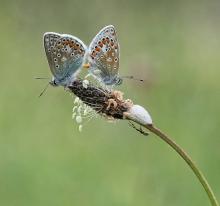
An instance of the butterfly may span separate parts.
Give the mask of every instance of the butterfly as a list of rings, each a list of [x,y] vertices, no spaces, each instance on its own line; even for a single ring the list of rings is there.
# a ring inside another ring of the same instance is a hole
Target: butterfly
[[[122,78],[120,78],[118,74],[119,66],[119,55],[120,57],[119,49],[119,45],[117,37],[116,31],[113,25],[108,25],[99,31],[99,32],[94,38],[89,46],[88,51],[87,57],[89,66],[89,73],[106,85],[118,85],[122,83]]]
[[[94,77],[106,85],[118,85],[122,83],[122,79],[118,76],[119,62],[119,44],[117,39],[116,32],[114,26],[110,25],[103,28],[94,38],[88,48],[80,39],[74,36],[66,34],[61,34],[52,32],[48,32],[44,34],[44,45],[45,51],[51,72],[53,76],[52,81],[48,82],[53,86],[63,86],[65,87],[72,83],[76,78],[82,67],[88,67],[88,72]]]
[[[84,61],[87,48],[86,46],[81,40],[74,36],[66,34],[61,34],[52,32],[48,32],[44,34],[43,38],[45,51],[51,72],[53,76],[52,80],[49,83],[53,86],[62,86],[66,87],[67,86],[71,83],[73,82],[80,70]]]

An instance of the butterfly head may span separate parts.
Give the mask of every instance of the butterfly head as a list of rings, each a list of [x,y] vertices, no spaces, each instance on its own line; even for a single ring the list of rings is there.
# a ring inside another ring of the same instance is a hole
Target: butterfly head
[[[123,79],[119,77],[117,77],[115,81],[116,82],[115,85],[121,85],[123,81]]]
[[[52,86],[55,87],[59,86],[59,85],[55,78],[54,78],[48,83]]]
[[[123,81],[123,79],[117,76],[113,77],[115,78],[108,78],[110,77],[106,78],[107,77],[103,78],[103,82],[107,85],[121,85]]]

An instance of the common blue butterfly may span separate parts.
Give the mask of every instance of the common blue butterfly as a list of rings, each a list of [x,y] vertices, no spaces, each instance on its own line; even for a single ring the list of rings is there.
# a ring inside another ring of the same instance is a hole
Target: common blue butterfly
[[[94,37],[94,38],[91,43],[88,50],[88,62],[90,66],[89,68],[89,72],[98,79],[102,82],[107,85],[118,85],[122,83],[122,79],[120,78],[118,74],[119,64],[119,59],[120,55],[119,50],[119,45],[116,33],[116,31],[113,25],[109,25],[105,27]]]
[[[52,81],[49,83],[53,86],[62,86],[66,87],[67,86],[73,81],[80,70],[84,61],[85,54],[87,49],[86,45],[79,39],[78,38],[71,35],[65,34],[60,34],[52,32],[48,32],[44,34],[44,46],[47,58],[53,77]]]

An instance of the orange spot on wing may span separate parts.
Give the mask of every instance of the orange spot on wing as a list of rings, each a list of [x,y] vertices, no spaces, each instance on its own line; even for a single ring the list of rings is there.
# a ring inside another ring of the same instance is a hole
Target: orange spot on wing
[[[79,49],[79,45],[78,47],[75,43],[74,46],[73,44],[74,50],[78,50]]]
[[[102,48],[103,47],[103,43],[101,42],[99,42],[99,46]]]
[[[98,52],[102,51],[101,50],[98,46],[95,50]]]

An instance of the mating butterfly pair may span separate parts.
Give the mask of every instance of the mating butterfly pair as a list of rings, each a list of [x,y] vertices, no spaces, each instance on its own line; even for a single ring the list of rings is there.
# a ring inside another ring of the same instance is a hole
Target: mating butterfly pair
[[[116,32],[114,26],[110,25],[103,28],[94,38],[88,48],[80,39],[74,36],[66,34],[61,34],[50,32],[44,33],[44,46],[50,69],[53,75],[53,80],[49,83],[54,86],[62,86],[66,87],[74,81],[81,68],[87,64],[89,73],[93,75],[97,79],[106,85],[117,85],[121,84],[122,80],[118,75],[119,63],[119,44],[117,39]]]

